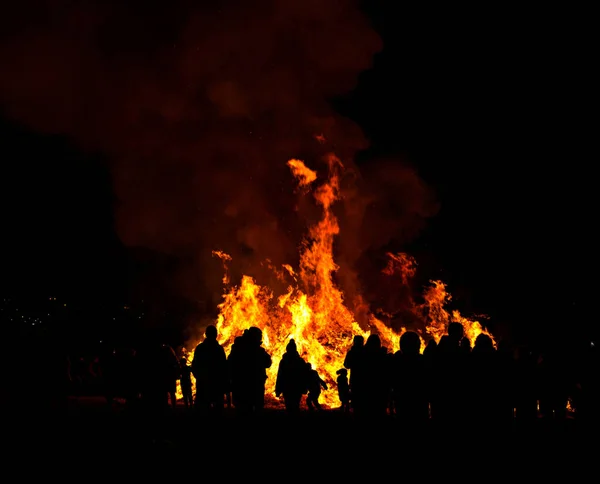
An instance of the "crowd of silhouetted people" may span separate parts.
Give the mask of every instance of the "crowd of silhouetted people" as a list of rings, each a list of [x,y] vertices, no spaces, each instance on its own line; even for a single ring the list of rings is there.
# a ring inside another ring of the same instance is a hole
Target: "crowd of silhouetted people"
[[[576,366],[557,346],[541,353],[525,348],[512,348],[502,342],[497,345],[489,335],[480,334],[472,346],[460,323],[450,323],[447,334],[438,341],[430,340],[422,353],[420,334],[410,331],[401,334],[398,352],[389,352],[376,333],[366,337],[356,335],[335,380],[327,382],[314,367],[299,354],[295,340],[289,340],[276,372],[275,394],[284,404],[285,412],[292,418],[304,410],[317,413],[322,410],[321,392],[335,385],[339,401],[338,412],[357,419],[393,419],[406,425],[423,425],[432,421],[451,425],[478,424],[511,428],[515,422],[532,423],[540,419],[559,421],[566,419],[568,410],[573,410],[578,421],[595,423],[598,404],[597,353],[592,346]],[[273,364],[272,357],[262,344],[262,330],[252,326],[235,339],[228,356],[218,340],[217,328],[211,324],[205,331],[205,338],[195,349],[191,358],[180,356],[169,346],[153,340],[135,349],[113,349],[95,359],[96,371],[101,374],[103,393],[108,403],[121,398],[130,406],[159,413],[176,407],[178,382],[184,407],[200,415],[219,417],[227,407],[241,417],[261,414],[265,408],[267,371]],[[73,385],[73,369],[69,367],[69,382]]]

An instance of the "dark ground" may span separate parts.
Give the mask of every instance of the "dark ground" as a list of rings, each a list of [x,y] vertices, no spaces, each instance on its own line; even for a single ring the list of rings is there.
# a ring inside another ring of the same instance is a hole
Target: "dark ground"
[[[536,426],[528,430],[518,428],[490,430],[466,425],[451,432],[431,426],[411,433],[389,420],[379,425],[360,423],[336,410],[326,410],[320,413],[304,412],[296,422],[291,422],[281,410],[269,409],[259,421],[243,423],[229,410],[218,423],[203,421],[180,405],[175,411],[170,411],[161,419],[145,417],[138,412],[127,412],[119,403],[110,410],[100,397],[69,398],[66,420],[47,419],[39,428],[43,437],[37,441],[42,455],[54,456],[58,439],[66,445],[59,451],[71,472],[84,476],[108,471],[119,475],[127,469],[137,473],[154,472],[173,466],[174,480],[188,474],[198,482],[203,481],[202,472],[220,472],[223,479],[254,476],[270,479],[306,480],[329,474],[337,480],[363,476],[373,481],[378,475],[399,481],[403,466],[424,478],[439,473],[449,473],[458,477],[466,473],[474,477],[483,472],[491,480],[500,476],[529,478],[551,476],[571,479],[580,474],[598,450],[597,434],[571,418],[561,424],[538,421]]]

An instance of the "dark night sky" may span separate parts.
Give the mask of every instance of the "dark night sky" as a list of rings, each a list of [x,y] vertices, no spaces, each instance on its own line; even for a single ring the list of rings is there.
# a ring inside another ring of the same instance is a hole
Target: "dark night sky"
[[[408,249],[428,271],[448,283],[458,309],[486,313],[518,330],[556,332],[559,328],[595,332],[593,320],[598,263],[595,212],[597,147],[592,136],[598,105],[592,32],[586,12],[508,9],[504,11],[442,10],[392,5],[397,2],[375,1],[363,6],[384,41],[384,50],[375,56],[374,68],[361,74],[357,90],[334,104],[341,113],[357,121],[372,144],[357,162],[365,166],[373,155],[396,156],[416,166],[421,177],[433,187],[442,208]],[[99,301],[127,301],[128,287],[139,277],[140,264],[132,262],[131,251],[123,247],[114,228],[113,207],[115,198],[102,153],[94,156],[80,152],[69,138],[47,135],[5,115],[0,125],[0,144],[2,151],[2,289],[6,295],[59,294],[93,308]]]

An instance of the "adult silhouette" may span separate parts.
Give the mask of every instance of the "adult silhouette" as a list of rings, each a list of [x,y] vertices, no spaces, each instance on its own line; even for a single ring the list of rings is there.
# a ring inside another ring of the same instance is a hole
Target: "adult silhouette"
[[[307,391],[308,378],[305,360],[299,355],[295,340],[291,339],[286,346],[286,350],[281,359],[278,368],[276,380],[275,392],[277,397],[283,396],[285,406],[287,413],[291,416],[297,416],[300,411],[300,404],[302,397]]]
[[[359,364],[360,373],[360,392],[365,392],[360,395],[364,403],[363,416],[370,418],[378,418],[386,415],[388,406],[389,386],[389,371],[387,355],[381,351],[381,341],[379,335],[375,334],[371,334],[366,341],[362,358]]]
[[[364,399],[365,391],[361,387],[366,379],[361,375],[362,367],[361,363],[363,358],[365,342],[363,335],[354,335],[353,342],[345,357],[344,363],[344,367],[349,370],[349,383],[351,395],[351,407],[354,412],[361,413],[364,406]]]
[[[196,387],[195,408],[202,414],[212,413],[218,416],[222,413],[224,406],[224,396],[228,385],[227,358],[224,349],[217,339],[218,333],[216,326],[210,324],[205,330],[205,338],[195,349],[191,365],[191,369],[196,381]]]
[[[390,415],[393,415],[395,411],[393,400],[392,391],[391,378],[391,374],[394,358],[394,352],[389,351],[387,347],[382,345],[381,350],[384,360],[384,364],[385,372],[384,381],[386,396],[385,394],[386,404],[386,411],[388,411]]]
[[[170,402],[172,408],[175,409],[177,404],[177,399],[176,395],[177,391],[177,381],[180,377],[180,370],[179,361],[173,347],[167,344],[161,344],[161,370],[159,374],[161,381],[167,392]]]
[[[179,362],[173,349],[169,345],[161,344],[155,336],[150,336],[142,346],[138,354],[140,390],[142,401],[144,408],[152,413],[164,411],[169,406],[169,396],[171,399],[171,405],[174,409],[176,405],[176,383],[179,376]]]
[[[428,378],[429,408],[429,415],[432,420],[437,420],[439,409],[439,384],[438,384],[436,371],[437,367],[438,349],[438,345],[432,337],[427,343],[423,352],[423,358]]]
[[[585,346],[580,353],[580,364],[574,393],[575,397],[574,399],[576,415],[578,422],[594,433],[597,432],[599,421],[598,408],[600,408],[600,380],[596,369],[600,367],[598,360],[598,352],[596,343],[592,341]]]
[[[546,346],[542,353],[538,368],[540,380],[539,406],[540,414],[545,421],[562,420],[566,419],[566,408],[570,392],[570,376],[568,372],[568,368],[569,362],[567,361],[565,347],[560,343],[555,341]]]
[[[539,354],[534,349],[525,345],[521,345],[517,350],[515,370],[516,376],[514,385],[515,391],[515,415],[516,423],[519,428],[530,428],[536,423],[538,410],[537,406],[539,394],[539,378],[537,362]]]
[[[392,391],[395,415],[402,425],[406,426],[415,424],[419,426],[425,425],[429,419],[429,390],[428,385],[429,377],[425,358],[420,352],[420,336],[415,332],[407,331],[400,338],[400,348],[394,355],[392,366]]]
[[[267,376],[266,370],[272,366],[272,357],[262,345],[262,330],[254,326],[247,329],[236,347],[235,354],[230,354],[232,370],[232,394],[237,413],[242,416],[260,415],[264,409],[265,399],[265,387]]]
[[[188,365],[187,359],[184,355],[184,357],[180,358],[180,385],[183,398],[184,405],[187,409],[193,406],[193,400],[192,381],[191,377],[192,373],[190,365]]]
[[[466,416],[466,405],[469,382],[467,371],[468,354],[459,346],[464,334],[464,328],[461,323],[451,322],[448,327],[448,333],[441,338],[439,343],[434,371],[435,375],[435,406],[434,417],[443,425],[457,425],[463,422]]]
[[[448,337],[450,344],[452,348],[460,348],[461,343],[464,337],[465,337],[464,332],[464,328],[462,324],[458,322],[451,322],[448,326]]]
[[[484,333],[477,336],[472,352],[469,367],[469,375],[471,379],[467,409],[469,418],[474,422],[476,428],[480,428],[486,431],[490,431],[489,426],[497,420],[498,413],[499,383],[499,374],[498,357],[491,338]]]
[[[498,364],[497,369],[498,387],[497,416],[500,427],[506,429],[512,429],[514,424],[515,417],[516,395],[516,380],[517,376],[516,369],[516,361],[514,349],[505,339],[498,343],[497,356]]]
[[[345,413],[350,413],[351,395],[348,377],[348,370],[345,368],[341,368],[336,371],[337,376],[336,381],[338,393],[338,397],[341,405],[340,410]]]
[[[464,336],[461,340],[460,343],[460,347],[463,352],[467,354],[468,354],[472,351],[471,343],[468,337]]]
[[[116,347],[103,356],[101,360],[102,372],[107,403],[111,405],[115,398],[124,398],[128,406],[134,404],[137,398],[138,390],[136,375],[136,370],[135,349],[127,347]]]
[[[114,402],[115,398],[123,396],[121,392],[122,386],[121,372],[119,366],[119,358],[117,355],[117,349],[110,345],[104,345],[100,350],[100,355],[99,355],[104,395],[108,406],[111,407]]]
[[[236,336],[230,350],[230,352],[227,358],[228,380],[228,387],[226,391],[226,397],[228,405],[232,405],[236,408],[239,408],[238,396],[242,394],[242,389],[241,385],[243,377],[239,355],[242,354],[244,344],[247,338],[245,333],[239,336]]]

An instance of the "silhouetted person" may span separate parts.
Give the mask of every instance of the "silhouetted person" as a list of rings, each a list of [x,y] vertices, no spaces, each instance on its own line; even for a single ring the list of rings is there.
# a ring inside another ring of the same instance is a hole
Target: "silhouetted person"
[[[516,395],[516,384],[517,374],[516,361],[513,348],[505,341],[499,341],[497,350],[498,370],[497,376],[498,380],[498,387],[497,416],[500,427],[506,429],[512,429],[515,417]]]
[[[533,349],[522,345],[517,352],[515,375],[515,416],[517,425],[521,428],[531,427],[536,422],[538,413],[537,407],[539,392],[539,384],[537,363],[538,355]]]
[[[180,385],[184,404],[186,408],[190,408],[193,404],[192,382],[191,377],[192,373],[191,368],[188,364],[185,356],[180,359],[180,366],[181,370],[180,379]]]
[[[451,322],[448,327],[448,334],[443,336],[439,342],[436,361],[435,376],[437,416],[440,423],[444,425],[457,425],[465,420],[466,414],[467,393],[469,386],[469,378],[467,372],[468,357],[460,347],[460,343],[464,335],[464,328],[461,323]]]
[[[105,399],[108,406],[111,407],[117,397],[121,396],[122,390],[121,372],[119,366],[119,360],[116,349],[108,345],[102,347],[100,353],[100,362],[103,379],[103,387]]]
[[[71,364],[71,359],[69,355],[67,355],[66,358],[66,374],[65,376],[66,378],[64,383],[67,389],[67,396],[73,395],[73,378]]]
[[[454,347],[460,347],[461,342],[464,337],[464,328],[462,324],[458,322],[451,322],[448,326],[448,335],[450,344]]]
[[[218,335],[216,326],[210,324],[205,330],[205,338],[195,349],[191,367],[195,380],[196,387],[195,408],[202,414],[212,413],[218,415],[222,413],[224,406],[224,399],[226,390],[228,386],[227,377],[228,379],[227,358],[224,349],[217,340]]]
[[[283,355],[279,363],[276,381],[275,392],[277,397],[283,396],[285,407],[288,414],[294,416],[298,415],[300,411],[300,404],[302,396],[307,392],[307,387],[308,383],[307,378],[306,362],[298,353],[296,344],[294,339],[291,339],[286,346],[286,351]]]
[[[557,341],[552,345],[547,347],[542,353],[542,357],[539,366],[540,385],[539,404],[540,415],[546,420],[564,420],[566,417],[566,408],[569,396],[569,376],[567,370],[568,362],[565,356],[564,349]]]
[[[177,382],[180,377],[180,370],[179,361],[173,348],[169,345],[163,344],[161,348],[163,363],[163,370],[160,374],[160,377],[168,394],[171,406],[174,410],[176,408],[177,400],[176,394],[177,392]]]
[[[384,360],[385,376],[384,374],[383,381],[385,386],[386,398],[386,409],[390,415],[393,415],[395,411],[393,400],[392,391],[391,378],[391,374],[394,358],[394,354],[388,350],[387,346],[381,346],[381,352],[383,356]]]
[[[429,379],[425,357],[420,354],[420,336],[415,332],[407,331],[400,338],[400,350],[394,354],[391,377],[393,393],[394,409],[396,417],[404,426],[412,425],[423,426],[429,419],[429,394],[428,383]]]
[[[140,392],[145,409],[153,413],[164,411],[169,405],[169,396],[171,399],[171,406],[175,407],[176,382],[179,377],[179,362],[177,357],[173,350],[170,346],[159,343],[155,337],[151,337],[148,341],[144,343],[138,355],[139,363]]]
[[[576,386],[577,390],[575,400],[576,419],[584,427],[595,433],[597,431],[600,420],[598,410],[600,407],[600,381],[597,370],[600,366],[598,360],[597,342],[591,341],[580,351],[580,366]]]
[[[125,399],[127,405],[130,406],[136,402],[139,390],[137,378],[136,359],[136,353],[133,348],[123,347],[118,347],[113,350],[110,357],[109,367],[102,370],[103,377],[107,386],[107,400],[111,401],[115,398],[120,398]]]
[[[226,399],[229,408],[232,404],[235,408],[240,407],[236,401],[237,396],[242,394],[240,389],[238,392],[237,385],[239,385],[240,378],[239,360],[238,356],[242,351],[245,339],[246,339],[243,335],[235,337],[235,338],[227,358],[228,378],[228,387],[226,391]]]
[[[73,384],[73,395],[82,395],[84,387],[84,374],[86,370],[85,359],[80,356],[74,358],[71,368],[71,376]]]
[[[262,331],[257,327],[252,326],[248,329],[239,341],[242,345],[237,347],[232,359],[232,394],[237,413],[242,416],[256,415],[263,412],[265,401],[265,387],[267,376],[266,370],[272,365],[272,359],[270,355],[262,345]]]
[[[387,356],[382,353],[380,337],[376,334],[371,334],[367,339],[359,366],[355,369],[359,369],[360,381],[359,391],[364,403],[363,416],[370,418],[378,418],[387,415],[389,391],[389,369]]]
[[[472,349],[471,347],[471,343],[468,337],[467,338],[466,336],[461,339],[460,346],[461,350],[465,353],[468,354],[470,353]]]
[[[428,376],[429,409],[430,418],[437,419],[437,413],[439,406],[438,386],[437,377],[435,370],[436,370],[438,346],[434,339],[430,339],[427,343],[423,352],[423,358],[426,368],[426,372]]]
[[[350,389],[348,377],[348,372],[346,368],[342,368],[336,371],[337,376],[338,375],[336,380],[338,392],[338,397],[341,403],[340,410],[344,413],[349,413],[350,411],[351,394]]]
[[[450,350],[451,344],[451,340],[449,335],[448,334],[444,334],[440,339],[438,343],[437,344],[437,348],[436,353],[438,357],[448,354]]]
[[[364,407],[364,400],[365,390],[362,388],[365,378],[361,376],[361,363],[364,352],[365,341],[363,335],[355,335],[353,339],[353,344],[346,354],[344,362],[344,367],[349,370],[349,383],[352,396],[351,402],[351,406],[354,411],[360,413]]]
[[[132,347],[128,347],[125,351],[126,353],[124,357],[125,362],[124,365],[125,367],[124,374],[125,396],[126,402],[130,407],[138,404],[140,390],[139,385],[139,373],[137,357],[137,350]]]
[[[433,360],[435,352],[436,352],[437,348],[437,344],[435,340],[434,339],[430,339],[427,343],[423,352],[423,356],[424,356],[426,360]]]
[[[469,372],[471,379],[471,384],[467,409],[469,411],[468,416],[475,424],[477,429],[482,429],[490,432],[488,425],[496,422],[498,415],[498,400],[500,396],[498,390],[498,382],[499,374],[498,357],[491,338],[485,334],[480,334],[477,337],[472,351]]]
[[[87,360],[86,377],[88,390],[89,394],[94,394],[101,389],[102,375],[102,371],[99,360],[98,356],[95,354],[90,356]]]
[[[328,387],[325,381],[321,378],[316,369],[314,369],[310,363],[306,363],[307,370],[308,374],[308,392],[306,400],[307,405],[309,410],[315,410],[313,409],[321,410],[322,408],[319,400],[322,389],[326,390]]]

